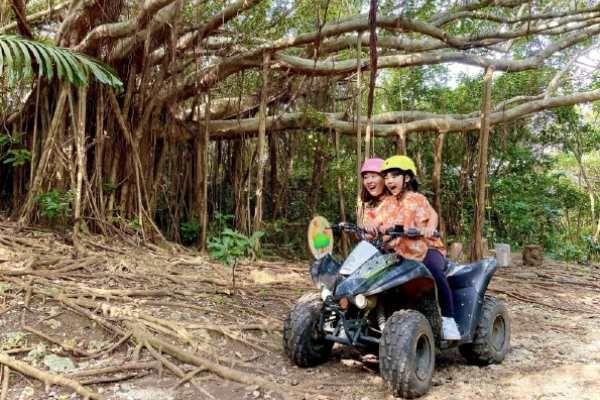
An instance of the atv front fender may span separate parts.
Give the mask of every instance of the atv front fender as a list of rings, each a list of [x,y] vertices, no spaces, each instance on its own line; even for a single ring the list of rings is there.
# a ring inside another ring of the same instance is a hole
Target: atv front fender
[[[337,299],[344,297],[353,297],[359,294],[369,296],[381,293],[387,290],[421,278],[431,281],[431,285],[435,288],[435,281],[431,274],[423,264],[419,262],[411,260],[403,260],[399,263],[393,263],[384,268],[379,265],[367,266],[361,267],[360,273],[356,273],[350,276],[339,284],[334,292]]]

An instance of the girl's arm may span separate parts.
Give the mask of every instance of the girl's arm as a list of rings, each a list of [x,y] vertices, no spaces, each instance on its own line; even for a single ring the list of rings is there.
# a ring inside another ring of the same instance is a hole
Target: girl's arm
[[[430,214],[428,222],[425,228],[421,230],[421,234],[422,233],[424,237],[429,238],[434,236],[434,232],[435,232],[438,226],[439,218],[437,213],[434,208],[430,206]]]

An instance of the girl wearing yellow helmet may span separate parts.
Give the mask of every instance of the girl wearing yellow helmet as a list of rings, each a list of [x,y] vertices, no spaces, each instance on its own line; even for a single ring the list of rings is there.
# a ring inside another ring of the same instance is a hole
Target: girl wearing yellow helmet
[[[379,209],[380,230],[384,231],[396,225],[402,225],[405,229],[416,228],[421,232],[422,238],[417,239],[399,238],[390,243],[395,252],[404,258],[423,262],[436,281],[442,310],[443,334],[445,340],[459,340],[461,336],[455,321],[452,294],[443,270],[445,263],[445,247],[441,239],[433,236],[438,224],[438,215],[424,195],[418,193],[417,169],[414,163],[408,156],[394,156],[385,160],[382,167],[382,172],[385,184],[391,195],[384,200]]]

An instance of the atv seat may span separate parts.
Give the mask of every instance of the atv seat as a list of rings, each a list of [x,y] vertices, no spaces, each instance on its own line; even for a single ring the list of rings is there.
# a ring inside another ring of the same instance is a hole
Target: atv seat
[[[486,285],[489,281],[489,277],[497,267],[494,259],[485,259],[469,264],[463,265],[459,265],[452,263],[448,263],[448,267],[446,273],[449,285],[453,290],[468,287],[475,287],[479,292],[482,284]]]

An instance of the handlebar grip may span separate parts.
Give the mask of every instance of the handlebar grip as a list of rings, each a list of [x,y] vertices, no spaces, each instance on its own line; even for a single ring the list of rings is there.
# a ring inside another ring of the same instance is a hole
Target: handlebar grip
[[[394,237],[405,237],[415,239],[423,236],[420,230],[415,228],[410,228],[405,230],[400,226],[395,226],[397,227],[387,229],[383,234]],[[439,231],[434,231],[433,237],[440,238],[441,236]]]

